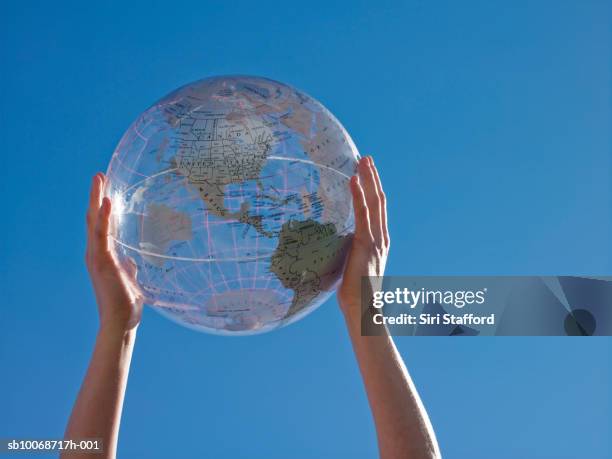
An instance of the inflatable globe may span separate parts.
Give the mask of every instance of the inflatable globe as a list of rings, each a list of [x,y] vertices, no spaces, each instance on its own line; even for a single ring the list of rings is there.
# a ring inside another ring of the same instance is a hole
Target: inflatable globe
[[[287,85],[261,77],[231,76],[203,79],[172,92],[144,112],[125,133],[115,151],[107,171],[108,181],[106,192],[113,202],[112,233],[115,253],[122,263],[130,260],[137,265],[137,286],[146,303],[178,323],[203,331],[224,334],[250,334],[268,331],[294,322],[320,306],[335,289],[341,277],[355,225],[348,180],[355,172],[359,152],[344,128],[325,107],[311,97]]]

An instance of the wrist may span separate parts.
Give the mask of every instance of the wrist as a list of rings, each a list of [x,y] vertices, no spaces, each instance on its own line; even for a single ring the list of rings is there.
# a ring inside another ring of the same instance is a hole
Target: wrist
[[[136,330],[140,320],[140,315],[133,311],[135,306],[128,304],[123,304],[119,307],[113,308],[100,308],[99,323],[99,331],[106,334],[119,335],[123,335],[132,330]]]
[[[137,329],[137,325],[130,328],[126,325],[118,323],[102,323],[99,328],[98,333],[98,338],[100,339],[114,341],[121,341],[125,343],[128,343],[134,340],[136,335]]]

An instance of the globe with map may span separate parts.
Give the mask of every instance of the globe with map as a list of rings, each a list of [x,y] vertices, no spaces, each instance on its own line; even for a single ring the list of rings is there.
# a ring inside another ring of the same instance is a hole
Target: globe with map
[[[219,76],[196,81],[170,93],[141,114],[119,141],[108,168],[106,193],[112,201],[112,236],[114,251],[121,264],[132,263],[137,266],[136,285],[146,304],[181,324],[206,332],[234,335],[266,332],[296,321],[320,306],[334,291],[341,278],[355,225],[348,180],[355,172],[359,155],[353,142],[339,121],[318,101],[285,84],[264,78],[245,76]]]

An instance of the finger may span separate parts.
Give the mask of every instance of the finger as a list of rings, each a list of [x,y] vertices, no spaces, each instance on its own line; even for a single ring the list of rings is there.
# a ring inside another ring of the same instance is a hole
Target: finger
[[[384,242],[386,247],[389,247],[390,241],[387,219],[387,215],[386,196],[383,190],[382,185],[378,171],[372,160],[372,165],[380,203],[381,226]]]
[[[368,209],[364,193],[357,176],[352,176],[350,182],[350,186],[353,199],[353,203],[355,218],[355,238],[364,241],[373,241],[373,237],[370,228]]]
[[[364,157],[359,164],[359,173],[366,200],[370,222],[370,227],[375,243],[379,246],[383,246],[383,239],[381,221],[381,211],[379,198],[372,166],[371,157]]]
[[[100,208],[101,204],[102,193],[103,179],[103,174],[98,173],[93,177],[89,197],[89,202],[86,221],[87,221],[88,230],[92,230],[95,228],[97,213]]]
[[[104,197],[96,217],[96,224],[93,236],[94,245],[94,249],[96,253],[96,256],[102,256],[110,254],[108,239],[110,222],[111,208],[111,202],[108,197]]]

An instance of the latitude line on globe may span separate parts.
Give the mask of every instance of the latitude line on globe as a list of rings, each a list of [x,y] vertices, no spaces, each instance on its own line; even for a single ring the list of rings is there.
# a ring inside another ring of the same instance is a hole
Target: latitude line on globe
[[[265,255],[254,257],[228,258],[219,259],[215,258],[193,258],[177,256],[170,256],[152,252],[134,247],[119,240],[111,235],[109,236],[118,244],[130,250],[132,250],[142,255],[173,260],[196,262],[209,262],[209,263],[222,261],[225,262],[251,261],[255,261],[268,258],[270,255]]]

